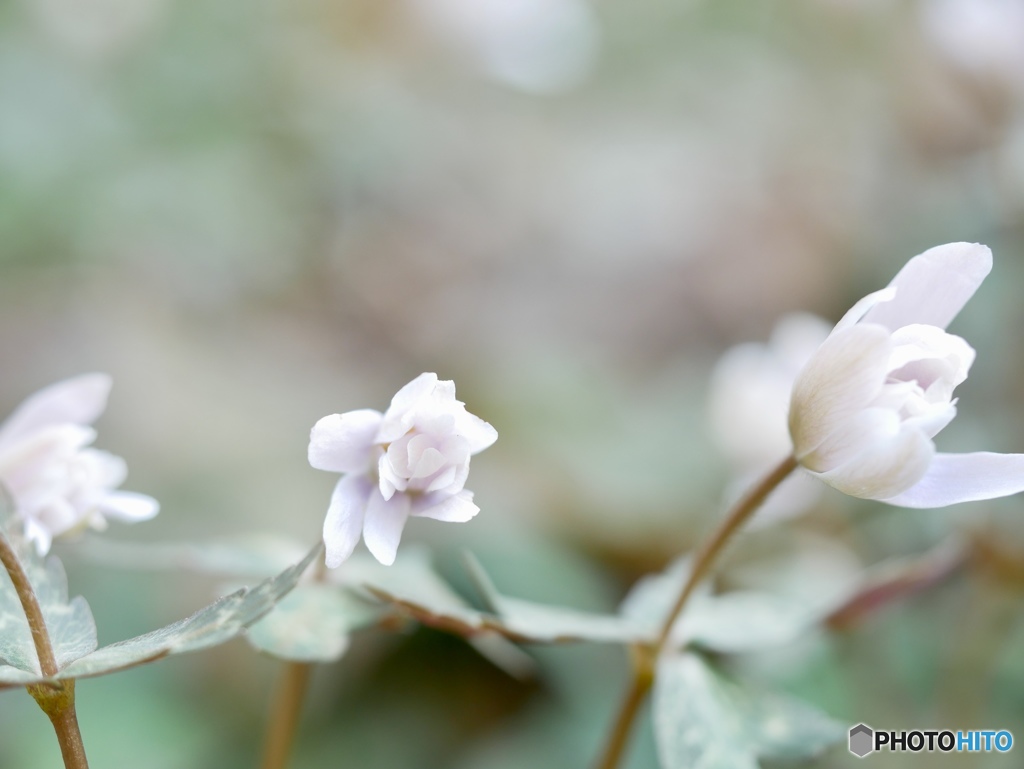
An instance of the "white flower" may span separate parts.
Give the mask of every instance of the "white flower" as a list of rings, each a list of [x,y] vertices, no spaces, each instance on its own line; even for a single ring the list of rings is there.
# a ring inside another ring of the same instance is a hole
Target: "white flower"
[[[370,552],[383,564],[393,564],[404,525],[409,515],[456,522],[468,521],[479,512],[471,492],[464,488],[471,456],[487,448],[498,438],[493,426],[466,411],[464,404],[456,399],[453,381],[439,381],[435,373],[424,373],[398,391],[385,414],[368,408],[324,417],[312,428],[308,454],[312,467],[343,474],[333,493],[323,528],[327,565],[333,569],[349,557],[362,535]]]
[[[920,5],[925,32],[946,57],[966,72],[999,79],[1013,87],[1024,87],[1024,0],[926,0]]]
[[[990,249],[978,244],[956,243],[935,247],[909,261],[887,288],[863,298],[841,320],[798,377],[792,396],[789,421],[796,459],[815,476],[847,494],[907,507],[928,508],[999,497],[1024,491],[1024,455],[987,453],[951,454],[937,453],[932,439],[956,416],[954,388],[965,380],[976,353],[964,340],[944,330],[981,284],[993,266]]]
[[[819,317],[806,313],[795,313],[786,316],[777,323],[767,344],[745,343],[729,349],[719,360],[712,375],[708,410],[712,437],[735,471],[726,493],[727,502],[731,503],[792,450],[787,421],[789,401],[797,376],[831,331],[829,325]],[[758,512],[755,520],[762,524],[779,521],[799,514],[811,507],[820,496],[821,485],[802,475],[790,476],[771,496]]]
[[[12,499],[15,514],[24,521],[26,537],[35,544],[40,554],[48,553],[53,537],[87,525],[99,529],[106,528],[106,517],[131,523],[151,518],[160,510],[157,501],[145,495],[115,490],[125,479],[128,470],[123,458],[89,447],[97,435],[89,425],[104,411],[111,384],[110,376],[102,374],[88,374],[63,381],[45,388],[24,401],[0,427],[0,483]]]

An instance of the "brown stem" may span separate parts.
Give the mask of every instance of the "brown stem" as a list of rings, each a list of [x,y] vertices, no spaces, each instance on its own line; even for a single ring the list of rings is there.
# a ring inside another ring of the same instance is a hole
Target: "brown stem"
[[[669,642],[672,629],[695,589],[709,574],[720,554],[742,526],[763,503],[772,491],[795,470],[798,464],[796,458],[790,455],[736,503],[718,527],[703,544],[695,557],[689,576],[666,619],[655,642],[634,660],[632,681],[621,704],[604,750],[595,765],[596,769],[615,769],[619,764],[628,742],[633,723],[654,682],[656,662]]]
[[[619,763],[627,745],[633,724],[654,682],[654,658],[649,647],[639,647],[634,649],[633,672],[628,688],[617,713],[607,743],[594,769],[614,769]]]
[[[268,718],[262,769],[287,769],[312,669],[312,664],[299,662],[287,662],[284,667],[275,695],[272,701]],[[312,578],[318,582],[325,581],[327,570],[324,560],[320,560],[317,564]]]
[[[55,730],[66,769],[89,769],[75,708],[75,683],[73,679],[27,686],[27,690],[50,720]],[[29,579],[14,549],[4,534],[0,531],[0,560],[9,576],[23,608],[37,655],[41,673],[48,678],[56,676],[59,671],[53,647],[47,630],[43,613]]]
[[[43,613],[29,579],[20,562],[15,551],[5,536],[0,532],[0,559],[10,578],[23,608],[29,627],[42,674],[47,677],[55,676],[59,671],[53,649],[48,634]]]
[[[54,728],[60,747],[65,769],[89,769],[75,708],[75,680],[59,681],[56,685],[43,684],[27,687],[29,692],[48,716]]]
[[[303,704],[311,673],[312,665],[307,663],[291,662],[286,664],[272,705],[269,717],[264,752],[263,769],[286,769],[300,718]]]
[[[796,458],[790,455],[739,500],[719,526],[703,544],[697,554],[688,578],[673,607],[663,625],[654,647],[656,658],[664,648],[667,643],[673,627],[696,587],[708,576],[718,557],[724,548],[747,520],[753,515],[773,490],[795,470],[798,464]]]

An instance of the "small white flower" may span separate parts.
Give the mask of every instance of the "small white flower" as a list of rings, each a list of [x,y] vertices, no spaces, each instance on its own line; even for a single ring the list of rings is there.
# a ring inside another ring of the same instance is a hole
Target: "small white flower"
[[[127,470],[124,460],[105,451],[89,448],[97,433],[89,425],[104,411],[111,384],[111,378],[104,374],[88,374],[57,383],[38,392],[23,402],[0,427],[0,482],[13,501],[15,514],[24,521],[26,537],[35,544],[41,555],[48,552],[54,537],[87,525],[97,529],[105,528],[107,518],[131,522],[152,518],[160,510],[157,501],[145,495],[115,490],[125,479]]]
[[[910,260],[887,287],[862,299],[841,320],[798,377],[792,393],[789,423],[796,459],[815,476],[847,494],[907,507],[928,508],[999,497],[1024,491],[1024,455],[981,452],[965,454],[937,453],[932,439],[956,416],[954,388],[965,380],[976,353],[964,340],[943,330],[972,296],[992,268],[991,250],[979,244],[955,243],[935,247]]]
[[[787,421],[790,396],[797,376],[829,334],[831,328],[823,319],[808,313],[793,313],[782,318],[776,325],[767,344],[747,343],[731,347],[719,360],[712,375],[708,410],[712,437],[735,471],[726,493],[727,502],[731,503],[792,450]],[[820,496],[821,485],[802,475],[790,476],[771,496],[758,512],[755,520],[762,524],[775,522],[798,515],[812,506]]]
[[[925,0],[920,5],[924,30],[941,52],[955,65],[969,73],[1001,80],[1011,87],[1024,88],[1024,0]]]
[[[438,380],[436,374],[425,372],[397,392],[385,414],[368,408],[324,417],[312,428],[308,454],[312,467],[343,474],[334,490],[323,528],[327,566],[335,569],[353,552],[361,534],[369,550],[382,564],[393,564],[404,525],[410,515],[455,522],[468,521],[479,512],[471,492],[463,488],[468,477],[470,457],[494,443],[498,434],[491,425],[466,411],[464,404],[455,399],[454,382]]]

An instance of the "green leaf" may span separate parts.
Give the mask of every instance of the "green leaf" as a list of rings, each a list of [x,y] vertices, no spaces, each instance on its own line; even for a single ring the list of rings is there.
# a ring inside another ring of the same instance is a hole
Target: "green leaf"
[[[298,586],[264,617],[248,629],[247,638],[255,648],[277,657],[289,660],[308,662],[330,662],[339,659],[348,648],[350,631],[375,623],[382,614],[381,608],[370,604],[334,586],[320,583],[311,583]]]
[[[59,659],[67,659],[55,679],[68,679],[102,675],[172,655],[202,649],[228,641],[265,615],[294,587],[311,562],[323,551],[319,543],[297,564],[251,588],[244,588],[222,598],[185,619],[149,633],[104,647],[83,655],[79,653],[86,645],[81,625],[84,602],[67,605],[68,609],[58,612],[51,628]],[[37,672],[14,667],[0,667],[0,684],[21,685],[44,682],[48,680]],[[50,602],[67,591],[57,581],[58,572],[49,564],[45,571],[48,576],[40,591],[40,597]],[[92,625],[92,648],[95,649],[95,627]]]
[[[104,647],[80,659],[61,671],[57,678],[74,678],[100,675],[147,662],[166,656],[202,649],[221,644],[233,638],[261,618],[294,588],[310,564],[322,551],[322,545],[318,543],[299,563],[251,588],[243,588],[202,609],[190,617],[144,635]]]
[[[53,555],[45,559],[39,556],[34,546],[12,531],[4,535],[15,551],[32,587],[43,614],[58,666],[63,667],[92,652],[98,646],[96,628],[89,606],[80,595],[69,601],[66,573],[60,560]],[[26,677],[39,678],[41,671],[28,623],[20,599],[6,570],[0,567],[0,664],[0,684],[21,683]]]
[[[643,628],[623,617],[586,612],[570,608],[536,603],[501,595],[479,562],[472,555],[466,554],[467,565],[474,580],[490,607],[498,617],[489,623],[492,628],[513,639],[521,642],[560,643],[585,640],[596,642],[629,643],[644,638]]]
[[[425,625],[462,636],[483,656],[513,677],[524,678],[532,674],[535,667],[533,661],[505,638],[494,617],[474,609],[433,569],[429,552],[421,548],[410,547],[404,549],[392,566],[383,566],[369,557],[354,556],[327,576],[332,582],[369,595]]]
[[[365,591],[379,600],[395,607],[423,624],[465,636],[471,636],[488,628],[488,617],[474,609],[434,571],[428,551],[416,548],[406,548],[392,566],[384,566],[369,558],[354,557],[329,574],[331,581],[353,589]]]
[[[745,653],[789,643],[800,637],[817,622],[818,616],[806,610],[793,601],[770,593],[748,591],[736,591],[702,599],[695,597],[694,603],[684,615],[677,633],[692,643],[721,653]]]
[[[813,757],[845,737],[845,727],[809,705],[785,696],[748,691],[720,676],[697,655],[686,653],[663,657],[658,666],[653,703],[654,730],[662,769],[758,769],[758,758],[796,760]]]

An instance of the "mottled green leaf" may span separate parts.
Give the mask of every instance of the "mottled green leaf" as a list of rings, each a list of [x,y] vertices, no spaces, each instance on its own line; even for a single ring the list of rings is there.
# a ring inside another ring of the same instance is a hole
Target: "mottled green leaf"
[[[83,601],[64,604],[65,608],[55,613],[51,629],[59,659],[66,660],[55,679],[67,679],[101,675],[148,662],[167,656],[202,649],[222,643],[234,637],[261,618],[293,588],[309,565],[323,550],[319,543],[297,564],[251,588],[244,588],[222,598],[185,619],[146,634],[101,648],[84,655],[80,653],[88,644],[85,638],[85,630],[80,627],[88,610]],[[49,602],[67,592],[58,579],[63,579],[63,570],[49,564],[56,559],[49,559],[45,571],[48,576],[39,594]],[[37,672],[8,666],[0,668],[0,684],[26,684],[48,680]],[[91,647],[95,649],[95,629],[93,625]]]
[[[353,589],[364,590],[383,602],[393,605],[421,623],[468,637],[487,628],[487,617],[474,609],[433,569],[429,554],[425,549],[407,548],[399,556],[394,565],[386,567],[369,558],[352,558],[337,569],[331,571],[328,577],[331,581]]]
[[[58,667],[63,667],[97,648],[96,628],[88,603],[80,596],[69,601],[66,575],[62,563],[54,556],[41,558],[31,543],[26,542],[13,531],[4,535],[14,550],[35,594],[43,614]],[[0,663],[0,683],[19,683],[24,677],[18,671],[37,677],[42,674],[26,616],[18,595],[6,570],[0,568]]]
[[[794,760],[810,758],[844,738],[845,728],[811,706],[786,696],[747,691],[722,677],[696,654],[685,653],[663,657],[658,667],[653,702],[653,720],[661,769],[757,769],[759,758]]]
[[[190,617],[149,633],[104,647],[76,661],[62,671],[57,678],[73,678],[100,675],[147,662],[165,656],[203,649],[228,641],[262,617],[293,589],[310,564],[322,551],[322,546],[318,544],[297,564],[251,588],[243,588],[202,609]]]
[[[696,600],[679,625],[678,635],[694,644],[723,653],[744,653],[790,643],[800,637],[816,623],[818,618],[791,600],[768,593],[748,591],[721,594]]]
[[[277,657],[290,660],[309,662],[330,662],[339,659],[348,647],[350,632],[373,623],[380,618],[383,610],[335,586],[309,582],[298,586],[264,617],[248,629],[247,638],[255,648]]]
[[[497,619],[489,622],[493,628],[513,639],[526,642],[553,643],[585,640],[597,642],[628,643],[644,637],[643,628],[623,617],[586,612],[570,608],[537,603],[509,597],[500,594],[483,568],[473,556],[466,554],[467,565],[474,580]]]

